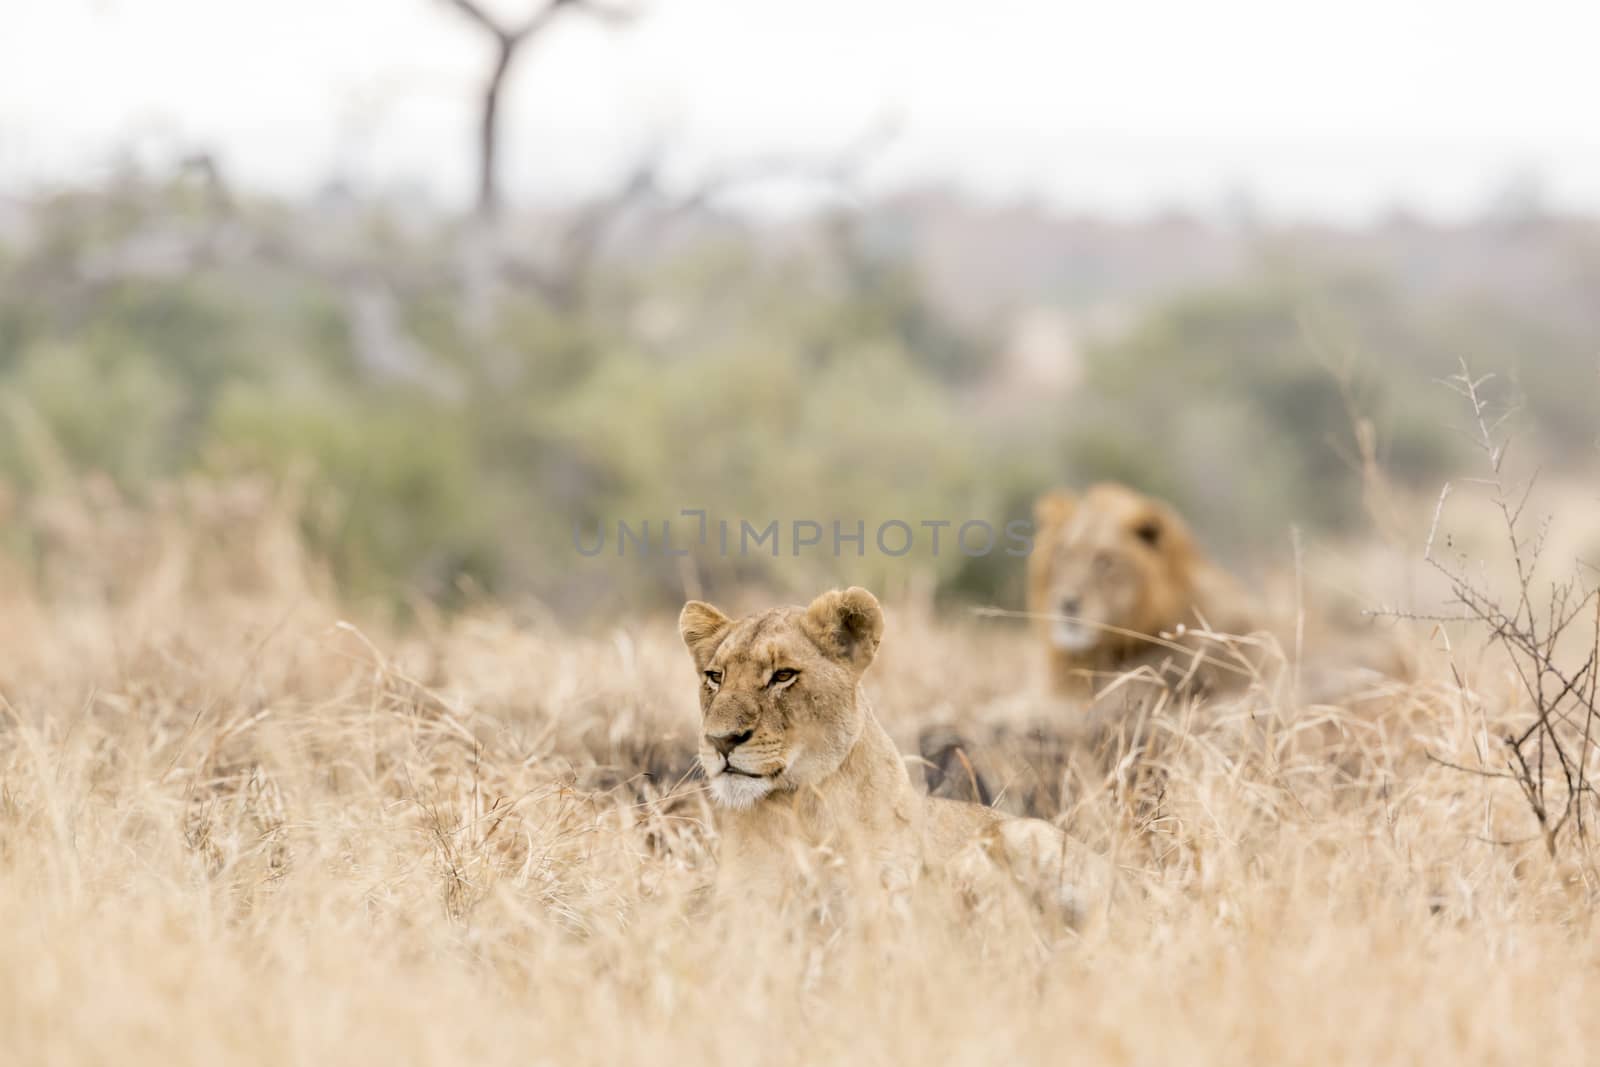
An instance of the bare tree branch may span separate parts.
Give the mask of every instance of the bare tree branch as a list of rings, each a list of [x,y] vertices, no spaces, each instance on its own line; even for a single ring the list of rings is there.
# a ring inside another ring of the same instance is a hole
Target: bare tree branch
[[[513,280],[536,288],[555,304],[572,310],[584,302],[595,267],[612,235],[631,217],[640,223],[645,241],[659,236],[662,230],[680,220],[711,209],[718,200],[745,189],[776,182],[798,182],[833,189],[847,189],[896,134],[898,125],[885,119],[875,123],[832,153],[776,155],[721,164],[672,189],[663,177],[665,151],[656,146],[646,151],[612,188],[579,210],[554,240],[554,254],[549,262],[536,266],[527,262],[508,261],[503,265]]]
[[[498,212],[501,200],[497,173],[500,137],[501,99],[506,81],[524,46],[541,35],[567,10],[580,11],[608,23],[619,24],[632,18],[634,13],[629,9],[587,0],[547,0],[519,25],[508,25],[483,8],[477,0],[443,0],[486,33],[494,44],[493,59],[482,89],[479,125],[479,177],[477,210],[481,216],[490,217]]]

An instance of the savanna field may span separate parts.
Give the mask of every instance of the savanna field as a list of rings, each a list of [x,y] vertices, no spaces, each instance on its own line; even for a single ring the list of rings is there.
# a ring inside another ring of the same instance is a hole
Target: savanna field
[[[697,725],[694,675],[667,611],[583,623],[485,603],[448,615],[417,602],[404,623],[371,623],[339,598],[267,491],[194,484],[153,513],[66,493],[39,522],[47,552],[6,572],[0,658],[0,1026],[10,1064],[402,1064],[1076,1062],[1118,1064],[1581,1062],[1600,1039],[1593,853],[1572,823],[1547,847],[1521,787],[1505,771],[1504,735],[1531,722],[1511,658],[1471,627],[1408,619],[1381,630],[1413,664],[1408,680],[1374,678],[1338,706],[1301,701],[1284,678],[1261,680],[1240,697],[1157,713],[1138,753],[1110,760],[1061,757],[1062,712],[1039,693],[1032,639],[1006,620],[889,597],[883,651],[865,681],[879,716],[910,759],[930,723],[1010,746],[1036,786],[1025,801],[1116,864],[1115,889],[1076,926],[1005,901],[917,896],[910,919],[838,925],[815,913],[765,925],[721,914],[708,895],[718,852],[713,812],[690,768]]]
[[[283,0],[264,18],[224,0],[56,1],[0,19],[0,1067],[812,1067],[816,1065],[1246,1067],[1600,1064],[1600,165],[1591,106],[1600,5],[1332,4],[1089,5],[646,0]]]

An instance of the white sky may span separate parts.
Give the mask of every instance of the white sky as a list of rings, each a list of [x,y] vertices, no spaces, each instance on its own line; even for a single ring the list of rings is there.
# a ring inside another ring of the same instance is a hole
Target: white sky
[[[650,143],[666,142],[684,173],[719,161],[840,146],[887,114],[903,129],[870,174],[880,188],[928,178],[958,182],[990,196],[1033,194],[1070,208],[1130,214],[1177,203],[1210,207],[1228,190],[1248,185],[1272,214],[1353,218],[1402,200],[1434,215],[1473,211],[1511,174],[1537,170],[1556,203],[1600,212],[1600,4],[1577,0],[1096,0],[646,0],[646,16],[626,30],[601,29],[575,16],[539,42],[515,77],[507,112],[507,195],[526,203],[570,196],[619,172]],[[308,190],[337,174],[377,188],[425,187],[451,203],[464,203],[471,185],[473,101],[485,50],[475,30],[439,0],[8,0],[0,6],[0,188],[93,175],[124,145],[154,154],[209,145],[236,181],[284,192]],[[499,0],[500,10],[525,10],[537,0]]]

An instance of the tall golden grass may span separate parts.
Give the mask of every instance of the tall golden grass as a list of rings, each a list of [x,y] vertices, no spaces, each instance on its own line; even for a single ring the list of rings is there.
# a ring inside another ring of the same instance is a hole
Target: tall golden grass
[[[1427,659],[1419,677],[1348,708],[1294,706],[1274,687],[1157,723],[1145,757],[1071,775],[1054,817],[1118,865],[1118,892],[1077,930],[1013,909],[919,897],[911,922],[841,929],[809,919],[765,926],[719,914],[702,891],[715,873],[715,819],[692,781],[680,782],[695,729],[694,682],[669,618],[628,619],[594,631],[493,607],[444,622],[424,612],[402,632],[346,621],[267,490],[187,486],[152,519],[77,490],[40,514],[32,562],[0,577],[0,1061],[10,1064],[534,1064],[676,1062],[1323,1064],[1584,1062],[1600,1044],[1600,959],[1591,857],[1576,845],[1549,856],[1513,783],[1450,768],[1487,766],[1500,726],[1524,714],[1501,667],[1461,653]],[[908,753],[928,721],[1034,723],[1059,713],[1030,694],[1031,649],[1022,631],[890,606],[885,651],[867,678],[878,712]]]

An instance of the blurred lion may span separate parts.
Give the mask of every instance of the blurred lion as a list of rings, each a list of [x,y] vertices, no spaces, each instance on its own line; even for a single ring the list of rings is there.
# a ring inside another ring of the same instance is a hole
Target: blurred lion
[[[967,889],[996,872],[1039,904],[1055,903],[1075,915],[1078,886],[1065,879],[1083,869],[1081,860],[1069,863],[1069,841],[1058,828],[1042,820],[1014,818],[980,805],[927,797],[913,787],[900,752],[871,710],[859,684],[879,647],[885,619],[875,597],[862,587],[824,593],[806,607],[780,607],[734,621],[707,603],[690,600],[681,611],[679,631],[699,673],[703,727],[698,756],[720,814],[721,850],[718,897],[781,902],[820,855],[896,895],[908,890],[928,868]]]
[[[1205,557],[1186,523],[1169,505],[1117,484],[1098,484],[1082,492],[1052,491],[1036,500],[1034,546],[1027,573],[1028,608],[1047,662],[1049,689],[1085,713],[986,723],[939,721],[925,725],[918,740],[930,794],[1002,805],[1015,813],[1055,813],[1070,803],[1069,783],[1085,784],[1141,772],[1128,757],[1149,754],[1155,718],[1170,697],[1235,696],[1261,682],[1257,696],[1279,709],[1337,705],[1368,719],[1389,713],[1395,683],[1411,674],[1403,642],[1393,634],[1355,627],[1321,609],[1300,615],[1292,650],[1299,658],[1291,675],[1281,669],[1291,663],[1281,637],[1291,629]],[[1316,714],[1300,719],[1293,736],[1321,757],[1352,767],[1351,741]]]
[[[1204,557],[1185,521],[1168,505],[1119,484],[1101,483],[1078,495],[1063,489],[1046,493],[1035,504],[1035,538],[1027,573],[1028,607],[1047,655],[1049,686],[1057,695],[1092,699],[1111,681],[1134,670],[1173,689],[1189,692],[1213,691],[1250,676],[1248,661],[1237,649],[1208,635],[1247,635],[1255,629],[1255,613],[1232,578]]]

